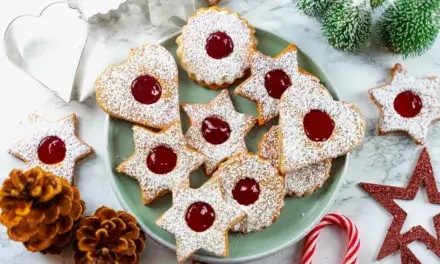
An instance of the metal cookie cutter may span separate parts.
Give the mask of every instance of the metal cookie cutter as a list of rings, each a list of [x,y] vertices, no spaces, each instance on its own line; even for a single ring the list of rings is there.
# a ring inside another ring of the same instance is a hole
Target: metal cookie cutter
[[[87,22],[82,12],[78,9],[72,7],[66,2],[56,2],[45,7],[39,15],[25,15],[15,18],[8,26],[5,32],[4,39],[4,47],[6,54],[10,61],[59,97],[66,102],[77,99],[80,93],[75,88],[75,82],[80,64],[82,55],[87,42],[88,32]]]

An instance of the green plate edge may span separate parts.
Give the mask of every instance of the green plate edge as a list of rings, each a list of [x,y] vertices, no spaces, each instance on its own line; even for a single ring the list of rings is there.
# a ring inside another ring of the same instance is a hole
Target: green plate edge
[[[266,257],[276,253],[288,247],[302,239],[320,220],[332,204],[341,187],[349,159],[348,154],[333,161],[332,165],[331,176],[324,186],[308,197],[302,198],[285,197],[286,204],[278,220],[271,226],[259,232],[245,235],[229,233],[229,257],[224,259],[213,256],[206,252],[200,251],[193,256],[194,259],[210,263],[228,263],[247,262]],[[132,124],[107,116],[105,124],[106,147],[107,153],[106,166],[111,175],[110,180],[114,193],[124,209],[135,216],[139,224],[149,237],[165,247],[175,251],[175,241],[173,235],[156,226],[154,220],[171,206],[171,194],[161,198],[148,207],[143,205],[139,187],[136,181],[115,171],[116,166],[121,163],[124,158],[129,156],[133,151]],[[197,94],[198,100],[191,100],[193,95],[182,83],[186,83],[190,86],[197,86],[179,66],[179,90],[180,102],[208,102],[219,92],[200,87]],[[259,41],[257,49],[266,54],[273,56],[279,53],[290,43],[282,38],[264,30],[256,28],[256,35]],[[305,54],[299,48],[298,57],[300,66],[318,77],[335,99],[339,99],[337,92],[325,73]],[[259,139],[277,120],[265,126],[252,130],[246,138],[246,142],[250,152],[256,152]],[[255,103],[232,94],[235,85],[229,89],[237,110],[244,113],[256,115]],[[181,32],[178,32],[158,43],[169,49],[177,62],[179,61],[175,53],[176,48],[175,39]],[[209,178],[199,170],[191,174],[191,185],[195,188],[200,186]],[[187,126],[187,117],[181,112],[183,127],[186,132]],[[129,136],[126,141],[116,140],[120,134]]]

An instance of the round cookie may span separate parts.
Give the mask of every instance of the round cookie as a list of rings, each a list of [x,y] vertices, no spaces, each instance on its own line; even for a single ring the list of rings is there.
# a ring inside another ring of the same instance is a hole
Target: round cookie
[[[243,77],[249,67],[250,57],[250,53],[256,49],[257,43],[255,36],[255,30],[249,25],[247,21],[241,18],[237,13],[233,13],[226,9],[213,6],[209,8],[200,8],[193,17],[189,18],[188,22],[182,29],[182,34],[177,38],[176,42],[178,45],[177,54],[180,59],[182,67],[185,69],[191,79],[199,83],[200,85],[214,89],[227,87],[232,84],[238,79]]]
[[[308,196],[321,187],[330,176],[331,163],[331,159],[327,159],[322,162],[306,166],[297,170],[285,174],[285,188],[287,196],[300,197]],[[273,166],[278,167],[278,158],[279,154],[278,145],[279,141],[278,136],[278,126],[273,126],[268,132],[264,134],[259,144],[259,156],[270,161]]]
[[[247,233],[258,231],[269,226],[277,220],[284,205],[284,198],[285,194],[284,185],[284,178],[280,176],[276,168],[271,165],[270,162],[261,158],[256,155],[245,153],[241,153],[231,157],[219,166],[218,170],[213,174],[213,178],[221,183],[225,196],[226,201],[246,212],[247,218],[234,226],[231,230]]]
[[[170,53],[163,47],[159,45],[144,44],[131,51],[127,60],[119,66],[111,67],[99,76],[95,83],[97,104],[107,113],[111,116],[122,119],[145,126],[161,129],[164,129],[180,119],[179,108],[178,81],[178,72],[176,63]]]

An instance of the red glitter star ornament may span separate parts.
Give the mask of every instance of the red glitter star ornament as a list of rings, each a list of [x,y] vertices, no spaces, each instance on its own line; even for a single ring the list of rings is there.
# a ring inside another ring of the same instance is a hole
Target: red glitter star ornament
[[[414,227],[410,230],[402,234],[400,233],[407,216],[407,213],[400,207],[396,203],[393,199],[410,200],[414,199],[421,184],[425,186],[429,202],[435,204],[440,204],[440,194],[437,188],[429,154],[426,148],[422,151],[414,172],[407,186],[405,187],[398,187],[366,183],[360,183],[360,186],[368,193],[394,217],[376,260],[380,260],[401,249],[401,264],[414,264],[421,263],[409,249],[407,245],[415,241],[418,241],[426,245],[426,247],[434,253],[440,258],[440,241],[427,232],[423,227],[419,225]],[[437,214],[433,219],[437,237],[440,237],[440,214]]]

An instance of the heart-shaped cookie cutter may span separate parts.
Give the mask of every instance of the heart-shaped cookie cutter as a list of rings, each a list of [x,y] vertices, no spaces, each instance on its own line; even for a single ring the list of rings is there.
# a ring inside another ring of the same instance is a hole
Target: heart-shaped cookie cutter
[[[18,17],[11,21],[5,32],[4,39],[4,48],[7,56],[12,63],[29,75],[66,102],[77,99],[80,93],[75,87],[78,69],[80,69],[81,59],[86,46],[88,34],[88,26],[84,15],[79,9],[66,2],[55,2],[45,7],[39,15],[23,15]]]

